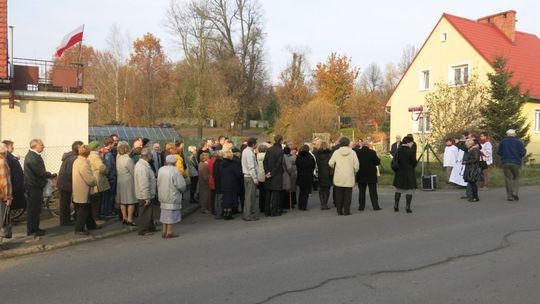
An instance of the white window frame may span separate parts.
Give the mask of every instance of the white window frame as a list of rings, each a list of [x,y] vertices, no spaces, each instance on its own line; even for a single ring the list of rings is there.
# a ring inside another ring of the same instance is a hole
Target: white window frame
[[[446,42],[448,39],[448,32],[442,32],[440,35],[440,41],[442,42]]]
[[[540,133],[540,108],[534,108],[534,133]]]
[[[452,86],[465,85],[469,83],[471,79],[471,66],[469,62],[464,62],[462,63],[461,63],[449,65],[448,72],[448,84]],[[465,68],[463,67],[467,67],[467,82],[457,83],[456,85],[455,80],[455,72],[456,68]]]
[[[427,91],[431,89],[431,80],[432,76],[431,69],[429,68],[425,69],[421,69],[419,73],[419,91]],[[428,74],[428,85],[429,86],[425,87],[425,81],[424,77],[426,71]]]

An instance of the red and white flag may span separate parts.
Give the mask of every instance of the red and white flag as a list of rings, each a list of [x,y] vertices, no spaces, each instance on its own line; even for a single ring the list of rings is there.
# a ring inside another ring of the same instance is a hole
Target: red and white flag
[[[57,57],[61,57],[62,53],[67,49],[76,44],[82,41],[83,37],[84,25],[82,25],[77,28],[65,36],[59,46],[57,47],[55,55]]]

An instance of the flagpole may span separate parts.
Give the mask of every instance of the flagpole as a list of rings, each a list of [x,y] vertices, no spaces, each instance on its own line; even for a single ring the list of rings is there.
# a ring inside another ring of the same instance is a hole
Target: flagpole
[[[79,56],[77,66],[77,76],[78,80],[80,80],[77,85],[80,87],[80,91],[82,91],[83,85],[83,79],[82,72],[78,69],[83,68],[82,57],[82,47],[84,36],[84,25],[85,27],[84,23],[82,26],[83,40],[82,38],[79,44]]]

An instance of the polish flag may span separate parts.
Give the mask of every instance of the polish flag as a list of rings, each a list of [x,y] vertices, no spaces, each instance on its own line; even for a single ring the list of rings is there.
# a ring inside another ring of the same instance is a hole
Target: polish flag
[[[61,57],[62,54],[65,50],[82,41],[83,37],[84,25],[82,25],[77,28],[65,36],[59,46],[57,47],[55,55],[57,57]]]

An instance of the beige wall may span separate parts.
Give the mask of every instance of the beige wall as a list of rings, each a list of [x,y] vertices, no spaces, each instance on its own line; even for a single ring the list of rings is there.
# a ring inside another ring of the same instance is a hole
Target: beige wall
[[[540,111],[540,102],[536,103],[530,102],[525,105],[524,109],[524,113],[527,118],[530,125],[530,142],[527,148],[528,153],[532,153],[531,158],[535,159],[535,163],[540,163],[540,132],[535,131],[535,111]]]
[[[391,108],[391,141],[393,141],[396,135],[405,135],[413,132],[413,123],[408,108],[414,106],[424,105],[425,95],[435,89],[435,83],[447,83],[449,79],[449,71],[452,66],[464,64],[469,64],[470,75],[477,75],[480,81],[487,81],[487,74],[494,71],[490,65],[474,49],[453,27],[446,19],[442,18],[428,38],[425,44],[397,87],[388,104]],[[540,161],[540,134],[531,132],[531,142],[528,147],[528,151],[538,156],[536,160]],[[430,69],[430,90],[420,90],[420,72],[425,69]],[[529,103],[524,110],[528,118],[534,119],[532,107],[540,108],[540,104]],[[440,38],[442,33],[447,33],[447,40],[442,43]],[[415,134],[417,139],[419,134]]]
[[[9,109],[8,103],[8,99],[2,99],[0,110],[0,137],[2,140],[9,139],[15,142],[15,154],[21,155],[21,163],[28,150],[29,141],[34,138],[41,138],[44,142],[45,146],[45,150],[43,154],[47,169],[52,172],[58,172],[60,165],[63,153],[70,150],[72,142],[76,140],[88,141],[88,110],[89,104],[86,102],[68,101],[56,101],[32,100],[24,99],[16,100],[16,104],[14,109]]]

